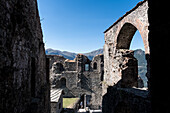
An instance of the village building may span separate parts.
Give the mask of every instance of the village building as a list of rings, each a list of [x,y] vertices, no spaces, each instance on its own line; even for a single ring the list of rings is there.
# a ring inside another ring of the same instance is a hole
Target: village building
[[[51,113],[61,113],[61,112],[63,108],[63,90],[61,89],[51,89],[50,94],[51,109]]]

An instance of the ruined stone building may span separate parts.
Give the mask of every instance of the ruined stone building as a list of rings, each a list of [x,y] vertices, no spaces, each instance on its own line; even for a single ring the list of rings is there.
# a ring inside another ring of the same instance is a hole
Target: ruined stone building
[[[150,113],[151,111],[151,104],[149,96],[149,92],[147,90],[143,90],[137,89],[138,85],[137,83],[138,81],[138,73],[137,69],[138,65],[134,58],[133,53],[130,49],[129,51],[131,41],[136,31],[138,30],[141,35],[144,44],[146,57],[148,62],[147,70],[148,70],[147,74],[149,89],[150,87],[150,78],[149,69],[150,71],[148,54],[150,54],[148,38],[148,32],[149,34],[148,25],[149,27],[148,18],[148,13],[147,15],[148,7],[148,2],[145,0],[136,5],[136,7],[135,7],[124,15],[105,31],[104,59],[104,76],[103,95],[103,113]]]
[[[0,113],[50,113],[50,96],[49,89],[50,91],[49,82],[49,69],[47,65],[45,52],[42,33],[39,15],[37,5],[37,0],[1,0],[0,3]]]
[[[99,60],[89,61],[84,55],[77,55],[76,59],[72,61],[59,57],[57,61],[57,56],[50,56],[50,66],[54,75],[51,76],[52,80],[52,84],[63,87],[68,96],[77,96],[83,94],[91,95],[90,105],[98,106],[100,102],[101,98],[97,98],[100,94],[101,88],[100,84],[101,80],[103,84],[103,99],[102,101],[103,113],[170,113],[170,107],[169,76],[170,53],[169,55],[170,41],[170,30],[169,1],[151,0],[144,0],[118,20],[109,28],[105,32],[104,59],[104,80],[103,77],[103,61],[99,54]],[[50,113],[49,84],[48,73],[49,69],[46,60],[40,22],[36,0],[1,0],[0,3],[0,113]],[[133,56],[133,52],[128,50],[132,37],[137,29],[138,29],[142,37],[145,47],[146,58],[148,63],[147,69],[148,87],[148,91],[135,88],[137,86],[136,81],[136,61]],[[60,67],[58,71],[52,68],[57,68]],[[72,88],[76,90],[68,90]],[[93,100],[95,100],[95,104],[93,104]],[[60,64],[55,63],[60,61]]]
[[[58,55],[48,55],[48,57],[50,60],[50,76],[51,84],[55,86],[55,88],[62,88],[64,89],[65,97],[80,97],[86,95],[86,97],[87,103],[86,101],[87,106],[91,108],[92,109],[99,109],[101,108],[102,96],[102,88],[103,74],[104,72],[103,67],[104,69],[103,55],[98,55],[94,57],[92,61],[91,61],[85,56],[81,54],[78,54],[74,60],[70,60]]]
[[[61,113],[63,109],[63,90],[61,89],[51,89],[50,92],[50,101],[51,109],[51,113]]]
[[[169,33],[170,27],[169,29],[170,22],[168,21],[170,17],[166,15],[169,9],[167,3],[169,2],[162,2],[155,0],[144,0],[136,5],[135,7],[120,18],[104,32],[105,34],[104,57],[104,75],[103,96],[102,105],[103,109],[103,113],[170,113],[170,107],[169,109],[170,101],[169,93],[166,92],[169,87],[167,73],[169,73],[168,68],[169,58],[169,54],[164,54],[165,51],[169,51],[169,46],[168,41]],[[143,90],[136,88],[136,83],[135,68],[131,66],[131,64],[135,65],[134,60],[132,60],[132,55],[129,49],[131,41],[137,29],[142,37],[145,49],[145,53],[147,62],[147,72],[146,76],[148,79],[148,90]],[[161,11],[158,7],[162,7]]]

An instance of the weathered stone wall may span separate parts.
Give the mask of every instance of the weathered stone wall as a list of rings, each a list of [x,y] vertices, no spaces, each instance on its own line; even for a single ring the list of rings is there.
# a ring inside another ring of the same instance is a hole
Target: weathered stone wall
[[[124,15],[105,31],[104,59],[104,70],[103,93],[103,98],[102,103],[103,109],[103,113],[126,113],[124,112],[131,113],[150,113],[151,111],[151,106],[150,99],[148,95],[148,91],[143,91],[138,89],[134,89],[134,87],[138,87],[138,85],[143,86],[138,83],[139,81],[141,84],[140,78],[138,78],[138,70],[137,61],[134,57],[132,51],[128,50],[130,48],[130,44],[134,35],[137,29],[140,33],[143,40],[147,62],[148,63],[147,67],[147,71],[148,85],[150,90],[150,61],[149,57],[150,51],[148,37],[149,30],[148,29],[149,24],[148,19],[148,2],[149,1],[145,0],[136,5],[136,7],[135,7]]]
[[[147,13],[148,9],[148,3],[146,0],[141,2],[138,5],[130,11],[128,12],[122,17],[118,20],[110,27],[105,31],[105,36],[104,55],[104,80],[107,85],[112,86],[114,85],[114,82],[110,81],[114,73],[113,66],[114,62],[114,58],[118,49],[129,49],[131,41],[136,30],[140,30],[139,31],[143,40],[145,49],[145,53],[146,55],[149,54],[149,50],[148,35],[149,32],[148,27],[149,26],[148,21],[148,17]],[[147,69],[149,73],[150,68],[148,63],[148,67]],[[149,74],[148,72],[147,75],[148,80],[150,78]],[[147,58],[148,62],[149,64],[149,58]]]
[[[138,77],[138,67],[137,60],[134,56],[134,51],[126,49],[116,49],[116,52],[113,58],[112,59],[112,63],[111,67],[112,65],[111,72],[112,70],[112,75],[109,75],[109,79],[108,77],[106,78],[105,76],[103,87],[103,93],[104,95],[107,91],[107,88],[109,85],[114,86],[126,88],[138,87],[138,79],[141,79],[139,78]],[[108,71],[107,68],[106,71]]]
[[[111,85],[108,89],[107,94],[106,93],[103,97],[102,108],[103,106],[102,112],[105,113],[151,113],[151,106],[150,99],[148,97],[148,92],[144,90],[142,90],[131,88],[123,88],[111,87]]]
[[[50,100],[49,95],[48,73],[46,73],[46,60],[43,40],[39,15],[37,7],[37,0],[14,0],[10,1],[5,0],[1,0],[0,5],[0,64],[0,112],[3,113],[50,113],[49,100]]]
[[[53,86],[54,84],[56,88],[63,88],[65,93],[65,96],[72,97],[78,97],[85,94],[86,95],[87,95],[88,106],[93,109],[97,109],[100,107],[101,109],[102,97],[102,83],[104,71],[103,70],[104,65],[103,55],[98,55],[94,57],[92,61],[91,61],[85,56],[81,54],[78,54],[74,60],[69,60],[57,55],[52,57],[53,56],[49,55],[48,58],[50,58],[51,66],[50,73],[51,83]],[[61,65],[57,67],[56,65],[57,63],[61,63],[63,67],[63,70],[60,72],[55,70],[61,70],[59,69]],[[61,82],[64,78],[66,81],[66,87],[62,87]],[[94,65],[95,63],[95,67],[94,69]]]

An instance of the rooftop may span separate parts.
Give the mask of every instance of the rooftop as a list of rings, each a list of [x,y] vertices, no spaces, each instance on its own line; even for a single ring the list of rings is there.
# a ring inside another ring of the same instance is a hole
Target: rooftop
[[[63,90],[61,89],[51,89],[50,91],[51,93],[50,94],[51,102],[58,102]]]

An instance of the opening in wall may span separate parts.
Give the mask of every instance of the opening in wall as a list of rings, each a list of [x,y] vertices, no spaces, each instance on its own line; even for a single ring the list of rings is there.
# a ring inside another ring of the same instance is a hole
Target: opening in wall
[[[65,78],[61,78],[60,83],[61,87],[64,88],[66,87],[66,79]]]
[[[85,71],[89,71],[89,64],[85,64]]]
[[[138,82],[138,87],[148,87],[147,82],[148,80],[146,76],[147,70],[147,62],[145,58],[144,44],[141,36],[138,30],[137,30],[134,36],[133,37],[130,45],[130,49],[134,50],[134,56],[138,61],[138,77],[139,75]]]
[[[97,64],[98,63],[94,62],[93,67],[93,69],[97,69]]]
[[[138,30],[133,24],[129,23],[125,23],[122,27],[119,33],[117,38],[117,42],[116,49],[130,49],[134,50],[134,56],[138,61],[138,86],[143,87],[142,84],[143,81],[144,87],[148,87],[148,83],[147,85],[148,80],[146,76],[146,72],[149,76],[149,73],[147,71],[149,68],[150,67],[146,65],[148,65],[146,60],[144,59],[146,58],[145,55],[145,51],[142,50],[148,50],[148,46],[143,47],[145,46],[143,45],[148,45],[148,42],[144,40],[147,37],[143,37],[141,36],[145,36],[140,34],[140,30],[139,32]],[[139,81],[141,84],[139,85]]]

